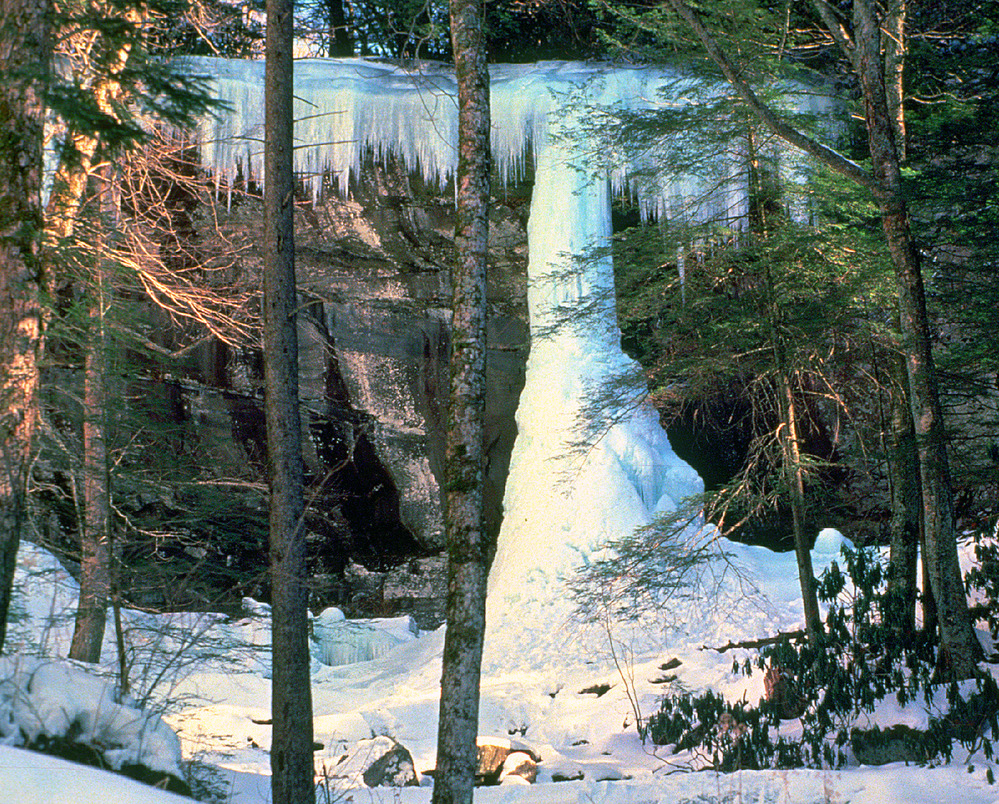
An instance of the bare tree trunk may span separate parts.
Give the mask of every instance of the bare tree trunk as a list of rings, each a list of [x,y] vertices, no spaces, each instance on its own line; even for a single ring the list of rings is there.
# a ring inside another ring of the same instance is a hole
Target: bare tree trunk
[[[110,570],[111,549],[109,469],[107,451],[107,346],[104,329],[105,298],[102,271],[98,266],[95,278],[95,296],[91,308],[91,331],[89,335],[84,373],[83,444],[84,519],[81,531],[81,567],[79,600],[69,658],[90,663],[99,662],[105,633],[107,608],[111,591]]]
[[[84,509],[81,530],[81,570],[79,600],[69,658],[94,664],[100,660],[106,627],[106,614],[111,592],[111,552],[110,475],[107,450],[108,429],[107,352],[109,342],[105,328],[105,314],[108,308],[108,287],[100,249],[94,249],[97,264],[93,268],[90,311],[91,324],[84,367],[83,454]],[[97,131],[70,132],[71,154],[63,156],[55,171],[46,216],[47,262],[57,264],[59,246],[73,237],[102,142]],[[114,55],[108,66],[108,74],[98,78],[92,88],[95,105],[104,114],[115,117],[114,103],[121,97],[121,86],[114,77],[124,68],[133,46],[125,43]],[[112,197],[111,170],[98,171],[100,209],[103,215],[97,222],[98,237],[114,237],[116,214]],[[137,22],[139,11],[132,9],[125,14],[128,21]],[[89,52],[98,45],[95,38],[80,47]]]
[[[904,637],[914,632],[917,591],[917,565],[918,551],[921,540],[921,497],[919,463],[910,408],[908,403],[907,382],[904,363],[899,356],[889,397],[891,416],[888,451],[888,468],[892,515],[890,530],[890,549],[887,592],[890,609],[890,619],[899,635]]]
[[[38,366],[43,346],[43,316],[40,297],[43,283],[40,242],[43,220],[41,198],[44,107],[39,89],[50,54],[47,29],[48,5],[47,0],[0,0],[0,150],[0,653],[4,645],[17,554],[26,518],[26,493],[36,415],[36,395],[39,378]]]
[[[854,0],[854,21],[855,65],[863,94],[870,152],[878,189],[875,194],[881,209],[883,230],[896,272],[900,318],[912,416],[918,453],[922,494],[925,550],[924,557],[937,606],[940,640],[937,670],[944,676],[969,677],[975,673],[983,654],[971,622],[957,555],[952,488],[945,432],[934,365],[919,256],[910,231],[908,213],[904,197],[894,123],[888,107],[882,64],[880,24],[868,0]]]
[[[822,638],[824,631],[819,608],[809,540],[805,531],[806,519],[804,472],[802,465],[797,410],[785,332],[784,319],[777,296],[772,270],[768,266],[765,271],[767,300],[767,315],[774,361],[777,371],[777,400],[781,413],[781,423],[777,436],[781,446],[784,477],[787,485],[792,515],[792,526],[807,638],[814,645]],[[750,227],[762,237],[766,236],[770,222],[768,218],[768,203],[776,200],[778,194],[776,187],[767,188],[767,178],[760,162],[755,133],[750,125],[747,138],[749,177],[749,211]]]
[[[477,760],[476,745],[489,547],[484,525],[482,492],[484,479],[483,422],[485,405],[486,283],[488,235],[490,140],[489,82],[483,26],[483,0],[451,0],[452,37],[459,96],[459,156],[457,182],[456,262],[454,267],[450,406],[446,448],[446,537],[448,552],[447,628],[444,648],[436,772],[432,804],[471,804]]]
[[[315,801],[311,683],[309,670],[308,623],[301,431],[298,391],[297,299],[294,254],[293,94],[293,0],[268,0],[266,37],[263,337],[265,384],[265,405],[270,487],[270,565],[272,616],[272,800],[274,804],[311,804]]]
[[[904,70],[906,49],[905,26],[907,13],[906,0],[888,0],[885,20],[882,27],[885,35],[884,54],[886,95],[889,113],[892,123],[896,148],[899,160],[904,160],[906,155],[906,127],[904,107]]]
[[[326,7],[328,18],[329,56],[336,57],[349,57],[353,55],[353,48],[344,8],[344,0],[326,0]]]
[[[807,636],[810,643],[815,644],[822,638],[824,631],[818,604],[816,584],[811,556],[811,546],[805,532],[805,499],[796,406],[790,377],[787,371],[785,359],[780,369],[779,390],[783,421],[781,440],[786,480],[789,486],[795,548]]]

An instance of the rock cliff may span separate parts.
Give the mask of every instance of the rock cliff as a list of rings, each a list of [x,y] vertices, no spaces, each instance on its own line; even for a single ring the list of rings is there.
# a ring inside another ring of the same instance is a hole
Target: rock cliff
[[[300,380],[307,474],[308,530],[318,606],[333,602],[359,611],[390,610],[384,577],[373,583],[367,572],[396,569],[387,585],[396,599],[424,595],[427,576],[438,574],[440,560],[427,567],[416,561],[439,552],[443,545],[441,490],[447,404],[454,210],[452,188],[442,193],[390,160],[369,163],[347,199],[331,191],[316,202],[303,197],[296,210],[296,256],[301,306],[299,318]],[[240,508],[236,521],[253,520],[255,537],[243,545],[209,549],[209,555],[250,579],[267,565],[259,534],[266,529],[264,417],[261,355],[254,347],[233,348],[211,339],[201,344],[145,394],[175,396],[167,414],[182,424],[204,470],[216,478],[234,479],[243,490],[226,501]],[[530,186],[499,187],[492,211],[486,420],[487,486],[485,493],[488,527],[495,535],[502,519],[502,497],[515,431],[514,413],[523,383],[528,344],[525,229]],[[202,251],[235,247],[237,269],[251,281],[259,274],[261,206],[252,184],[210,213],[194,210],[193,236]],[[177,343],[168,323],[160,319],[155,338],[170,350]],[[241,592],[266,596],[266,583],[242,583]],[[412,594],[407,593],[406,570],[412,570]]]

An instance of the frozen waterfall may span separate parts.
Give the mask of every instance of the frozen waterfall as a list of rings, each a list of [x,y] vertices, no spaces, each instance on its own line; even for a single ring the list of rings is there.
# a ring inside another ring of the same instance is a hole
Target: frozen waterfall
[[[613,274],[609,256],[587,261],[585,273],[574,272],[572,259],[610,242],[610,188],[627,186],[632,168],[623,157],[604,154],[609,169],[596,180],[576,168],[587,160],[585,142],[556,135],[573,129],[582,101],[634,109],[662,103],[684,103],[685,78],[673,71],[562,63],[491,66],[492,155],[502,178],[520,177],[530,148],[535,168],[529,227],[529,308],[533,335],[526,379],[517,414],[518,434],[505,493],[505,516],[491,577],[488,607],[489,628],[522,633],[524,639],[504,639],[527,650],[562,654],[574,630],[563,628],[571,609],[561,581],[609,539],[630,533],[660,511],[673,510],[680,499],[703,490],[697,473],[675,455],[654,411],[640,406],[615,417],[617,422],[580,459],[566,448],[578,415],[601,379],[627,370],[632,362],[622,353],[613,302]],[[353,59],[296,62],[296,166],[318,192],[324,170],[334,175],[342,192],[359,169],[366,147],[377,155],[396,154],[430,180],[443,184],[455,167],[457,130],[454,76],[439,65],[408,71],[382,63]],[[203,157],[218,179],[231,182],[238,164],[258,181],[262,176],[263,61],[194,60],[195,70],[212,76],[219,96],[232,111],[204,122]],[[634,188],[643,209],[661,211],[698,194],[698,181],[690,178]],[[745,190],[735,178],[710,195],[711,214],[736,217],[745,206]],[[553,323],[557,309],[587,301],[598,310],[578,326],[561,327],[548,337],[537,337]],[[496,655],[487,636],[485,670],[519,658]]]

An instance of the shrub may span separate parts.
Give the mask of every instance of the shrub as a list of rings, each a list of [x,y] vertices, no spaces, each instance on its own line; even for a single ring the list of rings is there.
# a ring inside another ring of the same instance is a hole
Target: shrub
[[[842,766],[848,759],[850,746],[894,739],[889,733],[856,729],[859,716],[870,712],[891,693],[902,706],[921,695],[930,707],[936,687],[932,683],[935,647],[926,635],[908,633],[894,625],[884,569],[876,551],[843,549],[844,573],[836,561],[819,579],[818,596],[828,607],[824,640],[813,644],[795,644],[788,640],[761,650],[756,660],[732,667],[749,675],[756,669],[766,671],[769,695],[756,707],[744,701],[730,703],[714,692],[665,697],[645,725],[645,734],[656,744],[673,746],[673,752],[691,751],[696,761],[722,771],[741,768]],[[930,719],[927,730],[909,730],[905,736],[906,757],[915,761],[950,760],[955,741],[972,752],[981,748],[988,760],[992,758],[992,735],[998,734],[999,690],[990,674],[973,681],[974,690],[951,683],[947,691],[947,712]],[[779,735],[782,725],[792,713],[800,722],[800,735],[793,740]]]

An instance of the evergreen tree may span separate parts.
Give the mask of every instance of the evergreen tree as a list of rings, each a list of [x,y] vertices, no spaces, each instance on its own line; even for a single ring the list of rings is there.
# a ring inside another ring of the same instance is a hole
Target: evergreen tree
[[[263,337],[266,420],[270,493],[270,566],[272,613],[272,708],[271,787],[273,804],[311,804],[315,799],[311,683],[308,638],[308,598],[303,490],[304,486],[298,387],[297,301],[294,256],[293,89],[293,55],[294,37],[293,0],[268,0],[266,41]]]
[[[936,370],[934,366],[919,253],[912,235],[907,198],[902,179],[899,139],[904,121],[900,85],[905,51],[893,45],[885,46],[881,30],[903,29],[905,6],[893,3],[882,13],[868,0],[856,0],[850,4],[850,19],[822,0],[788,5],[788,15],[781,17],[752,2],[737,7],[708,4],[696,9],[680,0],[668,0],[669,16],[661,6],[648,14],[625,7],[619,16],[640,28],[643,36],[682,42],[687,50],[700,50],[735,90],[752,113],[767,129],[868,191],[879,207],[884,245],[894,267],[898,310],[910,405],[919,463],[925,557],[939,618],[941,674],[966,677],[974,673],[981,650],[971,624],[957,560],[953,492]],[[839,49],[863,107],[870,169],[862,167],[819,139],[811,136],[766,102],[752,84],[755,77],[772,82],[786,73],[784,60],[790,35],[803,29],[813,45],[831,43]],[[796,13],[795,26],[789,25],[791,8]],[[748,56],[760,54],[749,70]],[[737,18],[746,20],[749,26],[739,27]],[[737,64],[730,54],[739,53]]]
[[[199,82],[179,74],[156,55],[158,30],[168,12],[181,10],[173,0],[142,5],[124,0],[81,3],[61,0],[55,4],[54,20],[59,32],[58,56],[66,66],[59,79],[47,87],[47,99],[58,116],[59,159],[47,208],[46,251],[54,294],[90,293],[91,322],[86,340],[83,440],[83,506],[81,529],[81,597],[70,657],[95,663],[100,657],[111,584],[111,534],[107,412],[107,351],[111,342],[104,324],[113,287],[114,261],[122,255],[118,197],[121,187],[111,162],[147,140],[148,117],[176,125],[188,123],[211,104]],[[79,228],[85,202],[98,209],[90,214],[85,236],[97,238],[86,249],[92,256],[87,270],[74,276],[67,266],[66,252],[83,242]]]

